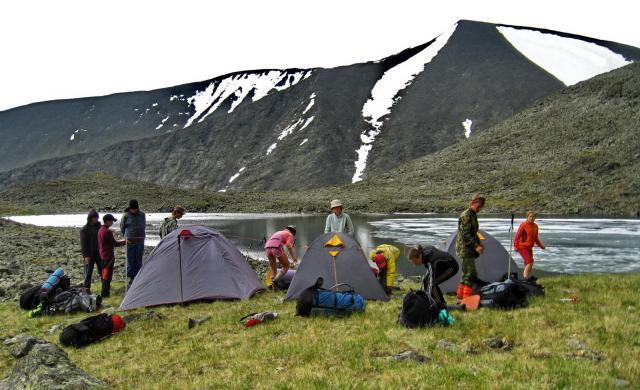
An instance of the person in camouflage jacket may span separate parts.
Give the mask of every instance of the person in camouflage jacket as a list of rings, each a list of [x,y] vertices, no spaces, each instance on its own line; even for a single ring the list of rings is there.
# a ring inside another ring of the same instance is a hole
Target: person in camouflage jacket
[[[184,216],[185,210],[183,206],[177,205],[173,210],[170,216],[164,219],[163,223],[161,225],[159,230],[159,234],[160,238],[164,237],[174,230],[178,229],[178,220]]]
[[[478,235],[479,229],[477,214],[484,206],[485,202],[485,198],[478,194],[474,194],[471,200],[469,207],[460,216],[458,222],[458,230],[456,238],[456,253],[458,257],[462,262],[463,275],[457,290],[457,297],[461,299],[466,297],[472,295],[473,280],[478,277],[476,267],[475,260],[484,251],[484,247]]]

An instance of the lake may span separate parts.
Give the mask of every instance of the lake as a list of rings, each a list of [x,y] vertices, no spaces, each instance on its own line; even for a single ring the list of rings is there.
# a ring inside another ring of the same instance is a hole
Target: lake
[[[537,269],[556,273],[579,273],[590,272],[619,273],[640,272],[640,219],[562,218],[541,218],[536,221],[540,228],[540,239],[547,246],[547,250],[534,249]],[[433,214],[375,214],[371,215],[351,215],[356,229],[356,238],[367,251],[382,243],[394,244],[402,249],[402,255],[398,265],[399,272],[408,275],[422,273],[422,269],[412,266],[405,261],[408,250],[414,244],[426,244],[439,245],[456,229],[457,221],[456,217]],[[276,214],[237,214],[189,213],[180,221],[180,225],[199,224],[214,227],[235,243],[242,252],[257,257],[264,257],[260,243],[265,237],[289,224],[297,225],[296,248],[301,255],[314,238],[323,233],[326,215]],[[69,227],[80,227],[86,222],[86,214],[65,214],[61,215],[41,215],[8,217],[14,221],[42,226]],[[479,219],[481,228],[495,237],[508,249],[510,240],[509,229],[511,219],[492,216],[483,217],[481,213]],[[159,240],[157,234],[160,223],[167,214],[151,213],[147,215],[148,229],[147,245],[156,245]],[[523,263],[518,255],[514,254],[515,261],[520,267]],[[524,220],[523,216],[515,221],[515,229]]]

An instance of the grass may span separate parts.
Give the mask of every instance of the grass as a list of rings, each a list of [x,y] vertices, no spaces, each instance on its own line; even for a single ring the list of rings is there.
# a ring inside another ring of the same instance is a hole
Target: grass
[[[401,305],[400,293],[389,302],[369,302],[365,313],[347,318],[295,318],[295,302],[281,302],[282,294],[269,292],[246,301],[203,303],[138,310],[143,313],[152,310],[162,315],[164,319],[141,319],[132,323],[121,333],[102,342],[83,349],[66,349],[72,360],[89,373],[105,381],[117,389],[174,388],[196,389],[209,388],[453,388],[612,388],[618,380],[627,380],[631,387],[640,386],[640,309],[637,300],[640,275],[583,275],[546,278],[541,280],[547,290],[547,297],[532,299],[529,307],[513,311],[482,309],[476,312],[454,312],[455,326],[410,330],[395,324]],[[15,302],[0,303],[1,335],[27,333],[58,343],[58,333],[49,334],[48,330],[55,324],[77,322],[83,315],[27,319]],[[245,329],[238,320],[249,312],[275,310],[281,315],[275,321]],[[386,356],[412,350],[432,358],[428,363],[389,361]],[[15,361],[5,348],[0,351],[0,378],[8,374]],[[494,336],[501,337],[514,346],[509,350],[491,349],[484,340]],[[188,318],[200,318],[211,315],[210,320],[190,330],[186,327]],[[456,343],[456,350],[443,349],[437,345],[442,339]],[[561,303],[558,298],[578,295],[578,303]],[[116,294],[105,303],[116,307],[122,298]],[[602,361],[593,357],[602,352]],[[580,342],[586,343],[586,347],[575,347]]]

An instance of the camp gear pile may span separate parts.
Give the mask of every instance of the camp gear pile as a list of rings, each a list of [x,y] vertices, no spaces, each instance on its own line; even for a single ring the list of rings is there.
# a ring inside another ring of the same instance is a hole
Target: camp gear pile
[[[508,278],[507,281],[491,283],[481,288],[480,293],[480,306],[483,307],[509,309],[524,307],[528,305],[527,291],[521,284]]]
[[[335,285],[329,289],[322,288],[323,282],[323,278],[318,278],[315,284],[311,286],[307,289],[299,296],[296,310],[297,315],[307,317],[317,315],[326,315],[347,316],[355,312],[365,312],[366,304],[365,298],[355,292],[351,286],[347,284],[343,284]],[[338,290],[343,288],[343,292]]]
[[[265,322],[277,318],[278,314],[279,313],[273,312],[266,311],[268,312],[252,313],[240,319],[242,321],[246,320],[244,323],[245,327],[251,327]]]

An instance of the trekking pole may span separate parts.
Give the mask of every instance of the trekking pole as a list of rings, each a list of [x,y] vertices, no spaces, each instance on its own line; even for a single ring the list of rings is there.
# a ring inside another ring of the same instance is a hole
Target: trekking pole
[[[514,220],[515,214],[511,213],[511,220],[509,232],[510,236],[509,256],[508,261],[508,278],[511,278],[511,270],[512,256],[513,240]]]

